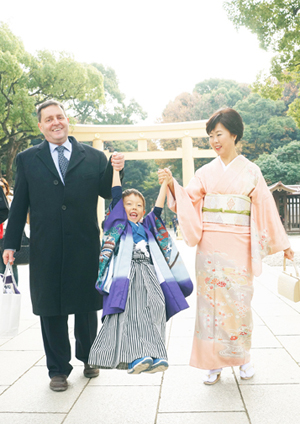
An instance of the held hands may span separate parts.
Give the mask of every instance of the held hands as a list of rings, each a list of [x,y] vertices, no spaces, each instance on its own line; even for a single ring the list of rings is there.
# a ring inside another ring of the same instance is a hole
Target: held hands
[[[163,169],[159,169],[158,172],[159,184],[162,184],[165,180],[168,185],[174,184],[173,183],[173,179],[171,170],[169,168],[165,168]]]
[[[111,159],[111,163],[114,170],[117,171],[121,171],[124,167],[125,163],[125,159],[123,154],[122,153],[114,152],[112,155]]]
[[[284,250],[284,257],[290,260],[293,260],[294,256],[294,252],[291,248],[287,248],[289,249]]]

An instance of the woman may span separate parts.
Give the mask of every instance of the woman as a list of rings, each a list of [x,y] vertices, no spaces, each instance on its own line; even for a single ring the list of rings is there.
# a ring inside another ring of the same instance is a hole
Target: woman
[[[243,136],[243,123],[241,117],[235,110],[227,108],[216,112],[207,122],[206,129],[212,147],[218,156],[208,164],[197,170],[193,178],[185,189],[176,182],[168,169],[158,171],[162,180],[167,172],[169,176],[168,206],[177,213],[182,235],[189,246],[197,245],[196,266],[197,288],[197,311],[193,344],[190,365],[198,368],[209,370],[204,380],[204,384],[215,384],[220,378],[222,368],[228,366],[240,366],[240,378],[249,380],[254,374],[254,369],[250,361],[251,336],[253,327],[251,309],[251,301],[253,294],[253,276],[260,275],[262,268],[261,260],[265,256],[283,250],[286,258],[292,259],[294,255],[278,214],[275,203],[258,166],[236,152],[236,144]]]

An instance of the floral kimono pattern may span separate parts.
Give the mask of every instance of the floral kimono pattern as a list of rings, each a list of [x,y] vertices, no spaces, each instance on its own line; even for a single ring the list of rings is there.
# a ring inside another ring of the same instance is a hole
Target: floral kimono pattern
[[[243,156],[239,156],[224,170],[219,158],[200,168],[184,190],[174,179],[175,189],[175,198],[168,192],[168,203],[170,208],[177,213],[182,235],[187,244],[191,246],[197,245],[196,262],[197,296],[197,308],[193,344],[190,365],[203,369],[213,369],[244,364],[250,361],[251,338],[253,329],[251,309],[251,302],[253,294],[253,276],[260,275],[262,267],[261,261],[264,256],[286,249],[290,246],[288,239],[279,217],[274,200],[258,167]]]

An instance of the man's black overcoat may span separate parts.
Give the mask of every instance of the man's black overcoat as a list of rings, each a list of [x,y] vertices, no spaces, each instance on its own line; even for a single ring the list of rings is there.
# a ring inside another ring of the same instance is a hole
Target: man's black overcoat
[[[97,207],[98,195],[107,198],[111,198],[112,167],[103,153],[91,147],[77,142],[74,137],[68,137],[72,144],[72,153],[63,185],[53,161],[47,140],[17,155],[17,174],[14,195],[5,236],[4,247],[19,250],[28,208],[30,212],[30,289],[34,315],[49,316],[84,313],[102,309],[102,299],[94,287],[97,278],[100,248],[99,231],[97,216]]]

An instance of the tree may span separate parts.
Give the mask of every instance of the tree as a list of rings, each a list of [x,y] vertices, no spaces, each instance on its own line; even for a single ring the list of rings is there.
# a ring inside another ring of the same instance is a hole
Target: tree
[[[238,83],[232,80],[214,79],[208,79],[195,85],[194,91],[200,95],[200,99],[194,109],[194,115],[201,117],[197,119],[208,119],[216,110],[228,107],[232,108],[238,101],[246,98],[250,93],[250,88],[245,84]]]
[[[299,48],[300,40],[300,4],[299,0],[233,0],[225,2],[224,6],[230,20],[235,24],[236,28],[244,26],[257,35],[261,47],[266,50],[271,49],[276,55],[272,60],[270,75],[260,74],[254,86],[255,90],[265,97],[276,99],[281,97],[285,87],[285,83],[293,81],[298,85],[300,82],[300,52]],[[299,114],[300,103],[299,98],[296,98],[289,108],[289,114],[295,118],[296,122],[300,125],[300,112]]]
[[[162,116],[162,122],[182,122],[196,120],[207,119],[218,109],[226,107],[233,107],[237,102],[237,101],[245,99],[250,93],[250,88],[245,84],[241,84],[231,80],[213,79],[208,79],[195,85],[194,89],[192,94],[188,93],[183,93],[176,97],[174,101],[169,103],[164,110]]]
[[[279,54],[277,57],[276,62],[282,69],[290,67],[294,68],[300,66],[300,52],[298,48],[300,41],[300,22],[299,18],[300,6],[299,0],[264,0],[260,1],[254,0],[234,0],[225,2],[224,7],[227,12],[229,19],[235,24],[236,28],[243,26],[247,27],[253,33],[257,34],[258,39],[262,48],[266,50],[270,47],[275,52]]]
[[[282,180],[282,183],[287,185],[292,184],[300,184],[300,169],[299,165],[300,157],[300,140],[294,140],[285,146],[277,148],[270,154],[265,153],[259,156],[255,163],[259,166],[266,180],[269,185]]]
[[[293,81],[284,84],[284,88],[282,94],[282,96],[280,100],[283,100],[285,104],[286,108],[287,112],[288,111],[290,104],[294,102],[297,99],[299,91],[300,84],[297,84]]]
[[[199,100],[200,96],[196,93],[192,94],[185,92],[177,96],[174,101],[170,101],[163,111],[162,116],[161,122],[165,123],[193,121],[194,119],[194,115],[193,110],[195,106]]]
[[[296,124],[292,117],[287,117],[285,113],[286,108],[283,101],[276,101],[262,98],[259,94],[252,94],[244,100],[236,103],[235,108],[243,118],[245,128],[243,138],[240,144],[243,153],[248,159],[253,160],[257,159],[260,154],[266,153],[270,153],[279,146],[283,146],[289,143],[293,140],[300,140],[300,132],[297,128]]]
[[[91,101],[104,102],[103,76],[99,70],[92,66],[76,62],[73,57],[63,53],[54,54],[48,51],[39,51],[36,56],[31,55],[25,51],[23,44],[10,30],[6,24],[0,24],[0,157],[6,159],[6,176],[10,184],[12,180],[12,163],[17,152],[27,147],[32,139],[36,138],[39,133],[37,126],[36,115],[34,111],[37,105],[51,98],[61,101]]]
[[[110,67],[106,67],[101,64],[93,63],[92,65],[101,72],[104,78],[104,82],[105,104],[104,104],[98,100],[92,101],[81,101],[75,100],[73,103],[73,108],[75,112],[75,116],[80,124],[111,125],[121,125],[134,124],[141,120],[146,120],[147,114],[137,102],[132,98],[127,105],[125,99],[125,95],[120,91],[117,76],[114,70]]]

